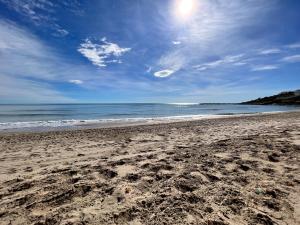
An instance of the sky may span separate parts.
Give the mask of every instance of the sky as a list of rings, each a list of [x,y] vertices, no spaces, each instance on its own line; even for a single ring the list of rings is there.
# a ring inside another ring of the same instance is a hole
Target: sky
[[[115,0],[30,0],[0,0],[0,103],[100,103],[155,102],[159,103],[176,102],[239,102],[270,95],[287,90],[300,89],[300,1],[296,0]]]

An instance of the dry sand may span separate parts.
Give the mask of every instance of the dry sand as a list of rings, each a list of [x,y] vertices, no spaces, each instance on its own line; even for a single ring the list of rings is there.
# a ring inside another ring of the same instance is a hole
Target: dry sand
[[[98,224],[140,225],[181,224],[223,225],[228,224],[263,224],[268,225],[277,224],[300,225],[300,175],[299,170],[300,112],[265,115],[212,119],[198,121],[167,124],[100,129],[38,133],[0,134],[0,224]]]

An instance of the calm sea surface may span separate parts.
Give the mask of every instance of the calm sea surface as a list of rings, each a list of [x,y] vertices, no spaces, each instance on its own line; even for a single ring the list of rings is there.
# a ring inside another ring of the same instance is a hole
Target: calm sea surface
[[[150,120],[157,119],[188,118],[197,116],[218,115],[222,115],[241,114],[263,112],[286,111],[300,109],[300,107],[292,106],[258,106],[250,105],[228,104],[144,104],[140,104],[135,104],[50,104],[28,105],[0,105],[0,130],[36,127],[50,127],[71,126],[82,125],[92,123],[98,123],[136,121]]]

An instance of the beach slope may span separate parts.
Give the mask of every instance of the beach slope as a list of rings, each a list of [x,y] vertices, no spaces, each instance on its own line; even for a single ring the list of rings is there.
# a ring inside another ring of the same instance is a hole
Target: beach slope
[[[208,119],[196,121],[128,127],[35,133],[0,133],[0,224],[34,224],[38,225],[47,224],[90,224],[149,225],[172,224],[231,225],[256,224],[286,224],[293,225],[300,224],[300,172],[299,168],[300,134],[300,112],[290,112],[258,115]]]

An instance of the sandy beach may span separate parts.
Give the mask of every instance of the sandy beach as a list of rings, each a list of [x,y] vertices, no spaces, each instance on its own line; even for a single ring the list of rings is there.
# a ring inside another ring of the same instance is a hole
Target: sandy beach
[[[34,133],[0,133],[0,224],[12,225],[16,224],[55,225],[53,224],[76,225],[91,224],[148,225],[173,224],[230,225],[257,224],[270,225],[274,224],[291,225],[300,224],[300,171],[299,167],[300,135],[300,112],[291,112],[260,115],[206,119],[195,121],[113,128],[91,129]]]

